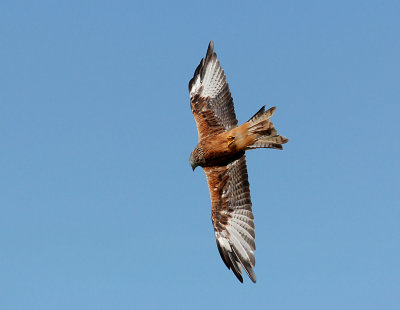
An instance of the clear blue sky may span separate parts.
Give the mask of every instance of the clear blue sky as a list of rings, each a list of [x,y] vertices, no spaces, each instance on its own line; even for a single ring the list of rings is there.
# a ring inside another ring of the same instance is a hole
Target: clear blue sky
[[[400,148],[399,143],[400,87],[400,1],[248,1],[84,1],[1,1],[0,9],[0,309],[380,309],[400,309]],[[247,158],[256,229],[256,271],[258,282],[254,285],[247,277],[241,285],[219,258],[210,218],[210,201],[204,174],[200,168],[193,173],[187,159],[197,140],[197,130],[190,110],[187,84],[211,40],[228,77],[239,122],[247,121],[262,105],[277,106],[274,122],[280,133],[291,138],[284,151],[258,150],[249,152]]]

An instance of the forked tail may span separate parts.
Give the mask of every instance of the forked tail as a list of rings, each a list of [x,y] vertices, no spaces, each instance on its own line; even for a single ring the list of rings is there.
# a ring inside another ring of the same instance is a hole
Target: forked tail
[[[273,124],[270,120],[276,109],[276,107],[273,107],[265,111],[265,105],[248,121],[249,125],[248,132],[252,135],[254,135],[255,140],[252,144],[247,146],[246,149],[265,148],[283,149],[282,144],[288,143],[288,139],[285,137],[277,134],[277,130],[275,129]]]

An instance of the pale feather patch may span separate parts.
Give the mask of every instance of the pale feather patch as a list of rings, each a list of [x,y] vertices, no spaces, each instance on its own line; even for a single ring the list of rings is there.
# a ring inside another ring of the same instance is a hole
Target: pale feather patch
[[[190,90],[190,95],[191,99],[195,94],[201,93],[200,89],[201,85],[201,80],[199,75],[198,74],[195,78]]]
[[[242,239],[239,234],[235,231],[231,229],[228,229],[228,230],[230,234],[230,240],[232,244],[237,251],[242,261],[248,262],[250,261],[250,257],[248,255],[248,250],[245,249],[245,243],[241,242],[240,239]]]
[[[245,222],[233,220],[231,219],[229,223],[235,229],[247,239],[252,240],[253,244],[254,243],[255,235],[254,229],[253,229],[246,224]]]
[[[215,236],[216,234],[216,239],[217,239],[220,245],[224,250],[228,251],[232,251],[231,247],[229,243],[228,239],[222,236],[218,233],[216,231]]]
[[[246,238],[242,236],[235,228],[231,226],[228,230],[228,227],[227,229],[230,234],[230,239],[232,242],[232,237],[233,235],[236,239],[246,251],[246,254],[249,255],[248,253],[253,252],[254,250],[247,240],[244,239]]]

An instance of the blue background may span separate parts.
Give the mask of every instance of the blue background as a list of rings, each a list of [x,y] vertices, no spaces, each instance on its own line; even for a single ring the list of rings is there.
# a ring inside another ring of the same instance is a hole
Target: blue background
[[[400,3],[395,1],[121,1],[1,1],[0,9],[0,309],[400,309],[400,204],[399,157]],[[256,264],[257,284],[238,282],[219,257],[211,224],[208,188],[201,168],[192,173],[188,158],[197,141],[197,131],[190,111],[187,85],[211,38],[230,85],[239,122],[247,121],[262,105],[278,107],[273,120],[280,133],[291,138],[284,151],[260,150],[248,152],[247,159],[256,228]]]

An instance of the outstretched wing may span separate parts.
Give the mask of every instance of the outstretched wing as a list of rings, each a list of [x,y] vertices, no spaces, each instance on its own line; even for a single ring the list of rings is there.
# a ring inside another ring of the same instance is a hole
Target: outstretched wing
[[[227,131],[237,126],[238,121],[235,114],[233,102],[225,74],[218,61],[216,53],[213,50],[215,45],[210,41],[207,52],[206,57],[202,59],[193,76],[189,83],[189,90],[191,101],[191,109],[195,119],[198,131],[199,140],[210,135]]]
[[[212,209],[212,219],[218,248],[220,255],[227,267],[233,271],[239,281],[243,282],[242,273],[242,266],[252,281],[256,283],[256,277],[252,268],[255,266],[255,259],[254,252],[256,248],[255,246],[254,219],[252,211],[245,155],[244,155],[225,166],[204,167],[210,193]]]

